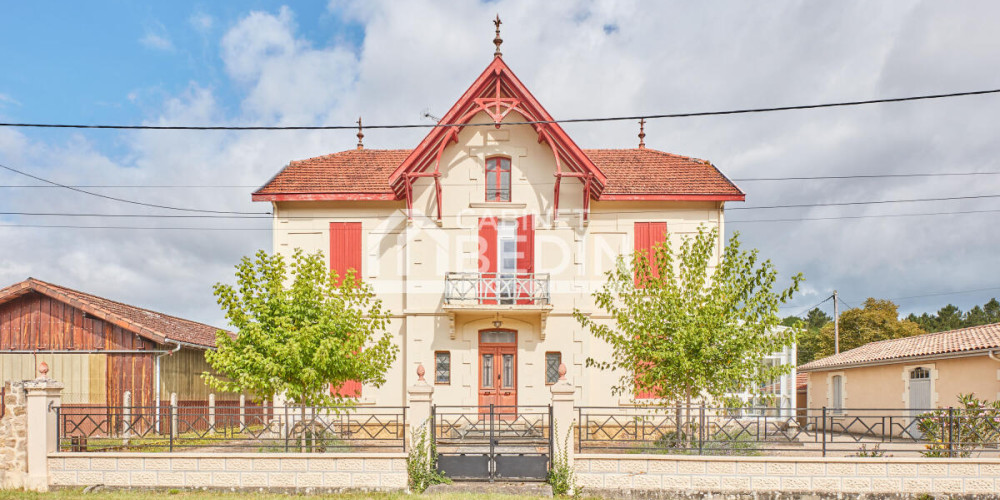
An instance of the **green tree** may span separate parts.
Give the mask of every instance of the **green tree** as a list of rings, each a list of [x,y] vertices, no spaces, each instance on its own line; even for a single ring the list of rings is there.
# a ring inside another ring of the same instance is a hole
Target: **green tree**
[[[669,238],[655,249],[651,257],[638,252],[628,260],[620,255],[617,267],[606,273],[606,283],[593,295],[599,308],[612,318],[610,322],[596,320],[578,310],[573,313],[581,325],[612,348],[611,360],[587,359],[587,365],[618,372],[620,376],[613,388],[614,394],[631,394],[637,385],[651,392],[664,403],[690,401],[693,397],[704,396],[721,399],[735,390],[754,390],[789,371],[789,366],[768,366],[763,358],[795,342],[795,329],[779,330],[778,306],[790,299],[802,280],[801,274],[794,275],[787,289],[772,292],[778,273],[771,262],[760,258],[757,250],[742,251],[737,235],[733,235],[713,270],[713,257],[718,246],[718,231],[700,228],[697,235],[684,238],[676,252],[670,247]]]
[[[957,307],[951,304],[949,304],[939,309],[932,331],[947,331],[962,328],[963,326],[963,315],[961,310]]]
[[[991,298],[991,300],[984,305],[983,308],[986,324],[988,324],[1000,322],[1000,302],[995,298]]]
[[[305,406],[350,403],[343,398],[329,393],[328,384],[338,387],[350,380],[376,386],[385,383],[385,373],[397,357],[398,348],[387,330],[389,313],[375,297],[370,286],[356,279],[353,272],[341,279],[327,268],[322,253],[307,254],[296,248],[289,266],[282,256],[258,251],[253,260],[245,256],[236,267],[236,286],[219,283],[214,286],[214,292],[236,334],[233,338],[221,330],[217,336],[218,350],[206,352],[206,360],[221,376],[203,375],[210,385],[221,391],[248,391],[260,399],[282,394],[294,403]]]
[[[797,362],[799,365],[807,363],[815,359],[820,346],[821,329],[833,319],[823,311],[818,308],[814,308],[808,312],[806,319],[802,323],[802,331],[798,334],[797,349]]]
[[[840,353],[871,342],[912,336],[926,333],[918,324],[907,319],[898,320],[898,306],[891,301],[868,298],[864,303],[862,308],[849,309],[841,314],[839,323]],[[821,329],[817,357],[824,357],[834,354],[834,326],[831,322]]]

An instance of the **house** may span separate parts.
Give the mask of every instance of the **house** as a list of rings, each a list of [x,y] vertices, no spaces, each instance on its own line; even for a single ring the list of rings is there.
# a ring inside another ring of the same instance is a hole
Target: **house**
[[[975,393],[978,397],[992,400],[1000,397],[1000,359],[995,355],[1000,349],[1000,323],[869,343],[832,356],[813,361],[799,367],[799,372],[808,374],[808,407],[813,408],[825,407],[837,410],[851,408],[910,409],[943,408],[958,405],[958,394]]]
[[[393,315],[390,328],[402,353],[383,387],[352,389],[362,404],[406,405],[406,387],[415,382],[418,365],[426,367],[435,385],[434,403],[444,405],[546,405],[561,363],[567,366],[569,379],[580,388],[576,397],[582,405],[632,404],[633,395],[613,396],[611,389],[618,377],[585,365],[587,357],[610,358],[610,348],[583,330],[572,316],[574,308],[591,315],[601,315],[591,295],[605,280],[617,257],[662,242],[668,230],[676,240],[705,226],[724,232],[725,202],[744,200],[745,194],[710,162],[647,148],[641,131],[638,146],[618,149],[582,149],[552,117],[506,63],[498,47],[493,59],[423,140],[411,149],[371,149],[364,146],[360,127],[356,148],[290,163],[251,195],[254,201],[271,203],[273,214],[273,251],[288,256],[297,248],[327,254],[331,268],[342,274],[352,268],[371,285]]]
[[[0,381],[35,379],[37,375],[36,367],[43,361],[49,366],[49,376],[66,384],[62,395],[64,406],[81,405],[122,406],[124,392],[129,391],[133,405],[150,407],[161,401],[167,405],[171,393],[176,393],[180,404],[204,404],[211,390],[202,382],[201,373],[211,370],[204,358],[204,351],[215,347],[216,327],[133,306],[32,278],[0,289]]]

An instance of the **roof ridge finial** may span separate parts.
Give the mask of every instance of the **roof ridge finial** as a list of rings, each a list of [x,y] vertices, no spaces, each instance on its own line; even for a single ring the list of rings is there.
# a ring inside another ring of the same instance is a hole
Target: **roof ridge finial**
[[[364,138],[363,130],[362,119],[360,115],[357,121],[358,127],[358,133],[356,134],[358,138],[357,150],[361,150],[364,148],[363,143],[363,136]]]
[[[503,57],[500,48],[503,41],[500,35],[500,26],[502,22],[499,17],[499,14],[497,14],[495,19],[493,22],[496,28],[496,34],[493,43],[495,44],[496,48],[494,55],[496,57]]]
[[[639,139],[639,143],[638,148],[643,150],[645,147],[644,139],[646,135],[644,131],[645,118],[641,118],[639,122],[640,126],[640,131],[638,135]]]

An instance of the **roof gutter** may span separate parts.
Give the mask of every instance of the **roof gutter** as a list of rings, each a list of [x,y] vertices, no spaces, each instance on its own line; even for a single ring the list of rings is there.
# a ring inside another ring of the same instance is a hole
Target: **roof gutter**
[[[985,354],[995,361],[1000,362],[1000,358],[995,357],[993,353],[994,348],[990,348],[958,353],[935,354],[909,357],[897,358],[861,363],[854,363],[833,365],[816,368],[798,368],[798,372],[817,372],[830,371],[848,368],[856,368],[897,364],[915,361],[946,359],[953,359],[980,356]]]

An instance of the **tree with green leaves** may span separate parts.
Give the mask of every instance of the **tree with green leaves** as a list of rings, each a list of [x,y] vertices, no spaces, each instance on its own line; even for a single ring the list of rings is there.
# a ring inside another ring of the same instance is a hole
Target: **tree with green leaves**
[[[792,316],[787,317],[782,321],[782,325],[792,327],[799,327],[801,330],[797,338],[797,364],[801,365],[813,360],[816,356],[817,351],[820,345],[820,332],[823,327],[833,319],[823,311],[818,308],[814,308],[808,312],[804,320],[798,317]]]
[[[245,256],[236,267],[236,285],[215,284],[214,292],[236,334],[232,337],[221,330],[217,336],[217,350],[206,352],[206,360],[219,375],[204,374],[207,383],[218,390],[250,393],[262,400],[281,394],[300,407],[351,403],[346,399],[330,392],[329,387],[340,387],[349,380],[378,387],[385,382],[385,374],[396,358],[398,350],[387,330],[390,314],[375,297],[371,286],[358,280],[353,272],[342,278],[328,269],[322,253],[308,254],[296,249],[289,265],[281,255],[258,251],[253,260]]]
[[[871,342],[907,337],[925,333],[918,324],[907,319],[902,320],[898,319],[898,306],[891,301],[868,298],[864,303],[862,308],[850,309],[841,313],[839,324],[839,341],[840,353]],[[821,329],[820,344],[817,353],[817,357],[826,357],[834,354],[835,346],[833,324],[828,324]]]
[[[611,360],[588,358],[587,365],[617,372],[620,376],[613,388],[614,394],[630,394],[639,386],[665,404],[687,402],[699,396],[721,400],[731,393],[742,390],[759,391],[760,387],[787,373],[790,367],[766,365],[763,358],[795,343],[794,329],[779,329],[778,307],[789,300],[803,279],[801,274],[794,275],[788,288],[773,292],[779,274],[770,261],[761,259],[757,250],[742,251],[737,234],[732,237],[716,264],[717,230],[702,227],[695,236],[683,238],[676,252],[671,246],[669,236],[648,255],[638,252],[629,259],[620,255],[616,267],[606,273],[606,283],[593,294],[598,307],[611,317],[610,322],[600,321],[575,309],[574,316],[583,327],[611,346]]]

